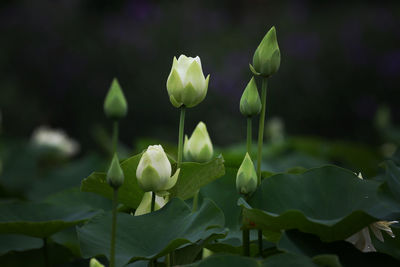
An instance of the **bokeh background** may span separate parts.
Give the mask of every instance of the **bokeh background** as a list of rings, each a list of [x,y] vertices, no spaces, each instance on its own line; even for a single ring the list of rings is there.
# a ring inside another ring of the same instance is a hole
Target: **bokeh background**
[[[378,145],[382,142],[373,120],[379,107],[385,107],[393,125],[398,124],[400,119],[400,19],[400,1],[355,2],[341,1],[328,4],[317,1],[253,1],[237,0],[207,1],[85,0],[27,0],[23,1],[0,1],[0,102],[2,136],[29,138],[36,127],[44,125],[63,129],[81,144],[82,152],[99,148],[100,133],[110,133],[110,123],[105,119],[102,108],[105,95],[113,78],[117,76],[129,102],[129,116],[121,122],[121,141],[132,147],[136,140],[144,136],[172,142],[176,142],[179,113],[169,102],[165,84],[174,57],[183,54],[201,57],[204,73],[211,74],[208,97],[198,106],[188,111],[186,119],[186,132],[190,133],[200,119],[207,124],[214,144],[221,146],[241,142],[245,137],[245,121],[238,109],[240,96],[251,76],[248,65],[257,46],[269,28],[275,24],[282,56],[281,69],[269,82],[267,105],[267,118],[280,117],[284,123],[286,132],[291,135],[311,135]]]

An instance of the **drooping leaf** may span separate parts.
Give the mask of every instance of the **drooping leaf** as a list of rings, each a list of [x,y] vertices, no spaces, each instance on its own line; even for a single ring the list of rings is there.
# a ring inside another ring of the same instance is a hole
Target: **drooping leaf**
[[[224,237],[226,233],[221,227],[224,223],[224,218],[220,209],[211,200],[206,200],[197,212],[192,213],[189,206],[179,199],[172,199],[168,204],[161,209],[155,212],[140,216],[134,216],[122,213],[118,213],[117,224],[116,255],[116,266],[122,266],[134,260],[158,258],[186,244],[192,244],[198,241],[210,238],[212,239]],[[78,236],[80,242],[82,255],[85,257],[91,257],[102,254],[108,257],[110,248],[111,213],[106,213],[102,215],[94,218],[86,224],[77,228]]]
[[[376,193],[379,183],[374,181],[362,180],[350,171],[334,166],[327,166],[313,169],[301,174],[279,174],[263,180],[262,184],[252,197],[248,204],[242,199],[238,202],[244,209],[244,215],[246,223],[249,228],[259,228],[269,230],[298,229],[305,232],[317,234],[322,240],[331,241],[344,239],[371,223],[392,216],[392,208],[385,205],[379,200]]]
[[[6,254],[7,253],[11,251],[22,251],[40,248],[43,246],[43,242],[41,239],[22,235],[10,234],[0,234],[0,255]]]
[[[15,234],[21,234],[33,237],[41,238],[48,237],[57,232],[80,223],[92,217],[98,212],[87,206],[78,206],[56,205],[44,203],[13,203],[9,204],[0,204],[0,233]]]

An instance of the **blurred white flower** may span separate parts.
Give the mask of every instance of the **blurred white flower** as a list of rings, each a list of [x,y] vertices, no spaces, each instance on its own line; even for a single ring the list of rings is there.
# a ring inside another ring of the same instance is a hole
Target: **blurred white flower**
[[[35,129],[32,135],[31,140],[32,144],[43,147],[53,148],[57,150],[66,156],[71,156],[77,153],[80,148],[78,143],[74,140],[68,137],[64,131],[60,129],[52,129],[47,126],[40,126]]]

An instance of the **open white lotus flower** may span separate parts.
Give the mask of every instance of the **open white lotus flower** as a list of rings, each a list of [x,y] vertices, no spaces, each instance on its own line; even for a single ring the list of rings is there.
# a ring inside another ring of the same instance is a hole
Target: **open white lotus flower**
[[[209,78],[209,74],[206,79],[202,70],[201,59],[197,56],[193,58],[181,54],[177,60],[174,56],[171,71],[167,80],[167,89],[172,105],[178,108],[183,105],[186,107],[194,107],[204,100],[207,93]]]
[[[152,145],[154,146],[149,146],[142,156],[139,162],[136,173],[138,183],[142,190],[146,192],[150,191],[160,193],[170,189],[176,184],[177,179],[179,175],[180,169],[177,170],[175,174],[171,178],[171,172],[172,170],[171,165],[161,145]]]

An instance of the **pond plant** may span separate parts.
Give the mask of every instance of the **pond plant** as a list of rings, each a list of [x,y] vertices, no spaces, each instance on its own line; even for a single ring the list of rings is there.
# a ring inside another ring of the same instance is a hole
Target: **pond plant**
[[[200,58],[181,55],[173,58],[172,68],[166,82],[166,87],[170,102],[180,113],[176,150],[158,143],[147,144],[141,153],[125,158],[118,154],[119,121],[128,113],[128,104],[118,80],[113,80],[104,102],[104,113],[112,122],[111,152],[107,172],[94,172],[81,181],[80,189],[68,189],[33,202],[1,202],[0,207],[0,240],[1,266],[12,266],[13,255],[27,251],[42,251],[37,266],[117,266],[364,266],[400,266],[400,228],[397,221],[400,217],[400,160],[396,154],[379,165],[367,149],[337,144],[330,146],[318,141],[294,140],[263,144],[267,105],[267,83],[280,68],[281,56],[275,27],[271,27],[255,51],[249,71],[250,79],[237,106],[247,122],[246,146],[223,150],[213,147],[212,138],[213,129],[207,129],[205,122],[199,122],[189,138],[184,127],[186,111],[197,107],[206,98],[210,77],[204,75]],[[301,160],[313,160],[313,167],[307,168],[287,164],[285,169],[274,171],[263,169],[283,158],[289,161],[288,151],[302,151]],[[314,165],[317,157],[348,163],[349,169],[329,164]],[[253,120],[258,117],[257,151],[253,154]],[[367,166],[368,180],[359,176],[360,166]],[[69,254],[62,263],[57,255]],[[256,84],[261,82],[261,95]]]

